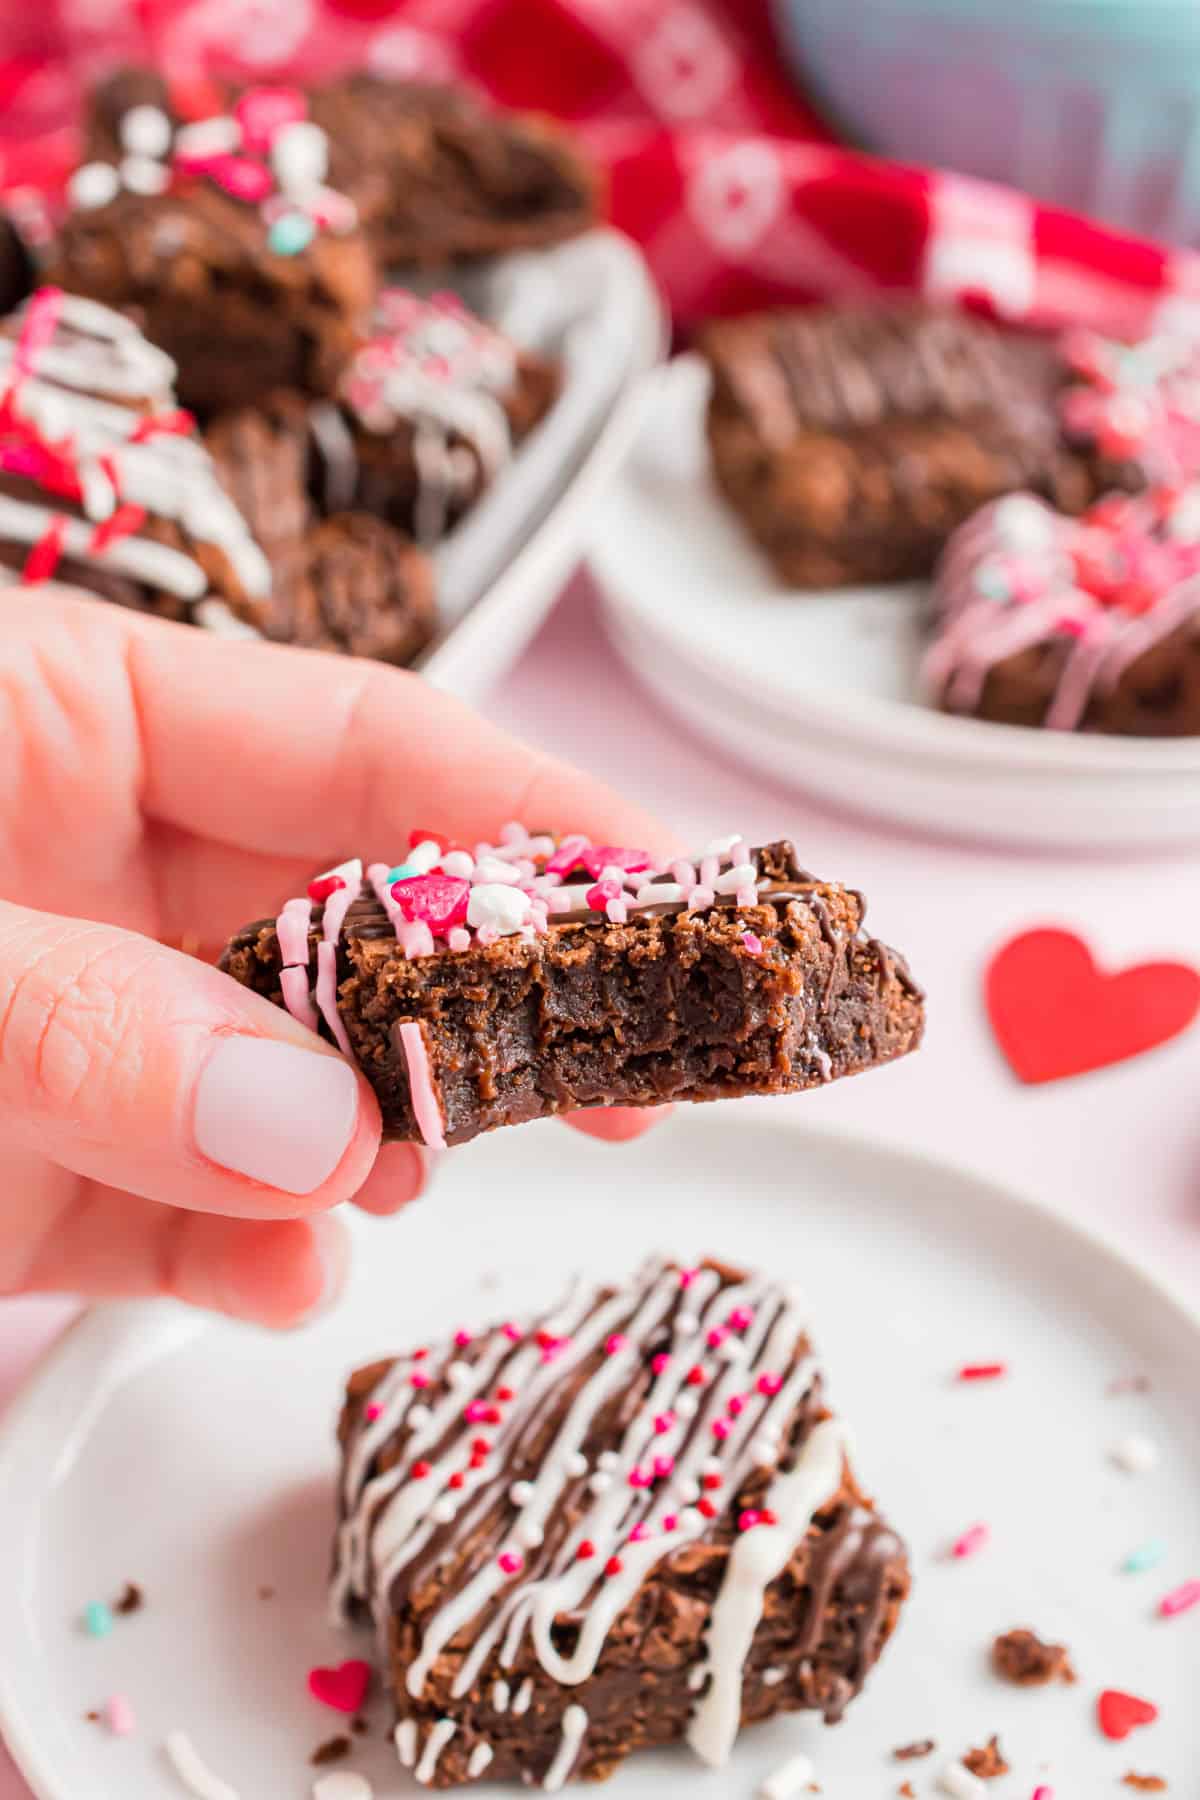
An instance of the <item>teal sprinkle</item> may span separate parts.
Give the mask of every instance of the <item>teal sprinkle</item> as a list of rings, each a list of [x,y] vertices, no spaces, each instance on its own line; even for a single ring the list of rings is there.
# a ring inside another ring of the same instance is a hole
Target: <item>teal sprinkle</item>
[[[312,242],[316,229],[313,221],[304,214],[296,212],[285,214],[273,221],[269,229],[268,239],[271,250],[278,254],[289,256],[299,254]]]
[[[112,1631],[114,1623],[113,1615],[108,1605],[101,1602],[92,1602],[87,1605],[84,1614],[84,1624],[87,1634],[94,1638],[103,1638]]]
[[[1124,1571],[1132,1573],[1143,1572],[1156,1567],[1165,1557],[1167,1553],[1166,1545],[1161,1540],[1155,1540],[1141,1546],[1128,1554],[1122,1565]]]
[[[978,571],[976,577],[976,586],[983,597],[990,600],[1001,601],[1008,599],[1011,594],[1011,584],[1004,572],[993,565],[985,564]]]
[[[389,885],[399,880],[414,878],[419,875],[420,871],[410,863],[402,863],[389,870],[386,880]]]

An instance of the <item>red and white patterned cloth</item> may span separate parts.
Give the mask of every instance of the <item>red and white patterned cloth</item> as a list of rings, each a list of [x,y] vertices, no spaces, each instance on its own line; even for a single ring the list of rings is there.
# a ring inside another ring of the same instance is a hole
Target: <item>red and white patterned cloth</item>
[[[612,217],[643,245],[681,325],[765,303],[892,290],[963,300],[1006,316],[1043,322],[1084,321],[1116,336],[1135,336],[1155,328],[1200,329],[1200,255],[1133,238],[1013,192],[966,178],[887,163],[843,148],[782,74],[762,0],[41,0],[0,23],[0,183],[7,191],[59,179],[71,164],[80,94],[92,79],[123,60],[155,60],[178,76],[213,69],[264,78],[323,73],[354,65],[396,76],[468,78],[502,103],[550,112],[577,127],[609,172]]]

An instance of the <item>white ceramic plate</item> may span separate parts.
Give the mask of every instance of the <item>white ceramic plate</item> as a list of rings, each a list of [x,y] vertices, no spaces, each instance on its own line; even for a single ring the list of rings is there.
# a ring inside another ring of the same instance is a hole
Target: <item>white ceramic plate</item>
[[[925,592],[919,584],[800,594],[782,588],[711,482],[703,426],[708,374],[698,359],[687,356],[654,373],[637,445],[596,515],[587,555],[604,592],[614,641],[661,701],[709,738],[774,775],[863,811],[934,831],[1061,847],[1158,849],[1200,840],[1200,738],[1160,742],[1030,730],[946,716],[920,703],[917,681]]]
[[[884,1797],[910,1774],[924,1796],[944,1759],[897,1766],[892,1748],[929,1734],[949,1757],[998,1732],[1016,1772],[1002,1792],[1022,1800],[1043,1780],[1060,1800],[1098,1800],[1129,1767],[1163,1773],[1182,1797],[1200,1764],[1200,1614],[1157,1620],[1156,1598],[1200,1569],[1200,1323],[1105,1246],[1047,1212],[942,1164],[803,1129],[788,1114],[751,1107],[694,1110],[627,1150],[596,1145],[548,1124],[496,1134],[448,1157],[432,1197],[407,1219],[362,1227],[369,1244],[344,1307],[306,1334],[274,1339],[157,1305],[93,1312],[49,1358],[5,1423],[0,1450],[0,1723],[40,1800],[168,1800],[184,1794],[161,1757],[164,1734],[180,1726],[243,1800],[305,1800],[313,1776],[305,1758],[344,1722],[306,1696],[307,1668],[356,1652],[324,1622],[335,1412],[347,1368],[448,1325],[538,1305],[577,1267],[622,1272],[653,1248],[717,1252],[762,1264],[806,1286],[836,1405],[855,1423],[859,1472],[911,1544],[917,1586],[897,1637],[861,1699],[836,1731],[794,1716],[743,1735],[728,1769],[711,1775],[681,1750],[634,1758],[605,1791],[614,1800],[748,1800],[765,1774],[803,1746],[830,1800]],[[985,1654],[993,1633],[1022,1623],[1070,1645],[1080,1670],[1079,1686],[1017,1692],[990,1675]],[[1162,1720],[1124,1745],[1107,1743],[1094,1724],[1095,1695],[1111,1685],[1155,1700]],[[145,1586],[147,1607],[97,1642],[76,1624],[86,1602],[113,1594],[129,1578]],[[379,1735],[354,1758],[386,1800],[417,1792]],[[139,1734],[117,1741],[82,1716],[117,1690],[133,1699]],[[1110,1447],[1136,1430],[1160,1446],[1159,1467],[1137,1477],[1112,1466]],[[977,1520],[992,1526],[992,1545],[969,1561],[946,1561],[946,1543]],[[1118,1573],[1127,1552],[1157,1536],[1169,1547],[1163,1566],[1146,1575]],[[1011,1365],[1007,1380],[967,1386],[950,1379],[961,1363],[995,1358]],[[1109,1383],[1132,1374],[1150,1379],[1149,1393],[1111,1395]]]
[[[662,305],[641,254],[629,239],[612,230],[597,230],[548,252],[505,258],[463,285],[468,302],[524,346],[558,356],[563,364],[563,385],[555,404],[486,494],[434,553],[439,597],[439,637],[418,666],[432,684],[476,702],[520,655],[582,555],[591,511],[635,439],[646,394],[643,377],[664,354],[666,329]]]

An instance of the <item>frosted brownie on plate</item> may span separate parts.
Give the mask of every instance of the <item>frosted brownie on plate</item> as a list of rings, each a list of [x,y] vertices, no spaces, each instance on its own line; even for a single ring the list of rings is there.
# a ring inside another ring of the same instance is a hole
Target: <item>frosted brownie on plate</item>
[[[691,1269],[655,1259],[623,1288],[577,1284],[558,1308],[534,1322],[454,1331],[444,1340],[354,1374],[339,1428],[343,1457],[334,1582],[336,1611],[374,1620],[399,1757],[423,1785],[443,1789],[482,1779],[516,1779],[553,1793],[571,1779],[609,1776],[632,1750],[684,1740],[710,1765],[725,1763],[741,1726],[804,1708],[836,1721],[861,1687],[891,1634],[910,1583],[904,1548],[854,1482],[842,1427],[826,1406],[801,1303],[791,1289],[712,1261]]]
[[[917,1047],[923,1027],[923,999],[903,960],[865,932],[863,896],[805,872],[787,841],[753,849],[738,835],[711,845],[697,858],[658,865],[645,850],[531,833],[513,823],[495,845],[458,846],[418,831],[401,865],[347,863],[315,880],[274,917],[245,927],[228,945],[221,964],[236,979],[288,1009],[355,1059],[378,1095],[386,1134],[429,1144],[459,1143],[491,1128],[587,1107],[644,1105],[796,1091],[883,1064]]]

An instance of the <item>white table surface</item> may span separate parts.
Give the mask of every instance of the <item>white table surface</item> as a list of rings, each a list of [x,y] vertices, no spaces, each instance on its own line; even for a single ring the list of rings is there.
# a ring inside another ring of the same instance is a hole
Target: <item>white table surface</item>
[[[738,768],[679,730],[645,695],[606,644],[594,591],[582,577],[569,590],[529,651],[484,708],[496,721],[624,786],[696,842],[737,828],[752,840],[791,835],[806,866],[868,892],[874,930],[906,953],[929,994],[929,1030],[923,1053],[879,1074],[771,1106],[802,1106],[804,1115],[891,1142],[936,1152],[1032,1193],[1108,1233],[1134,1256],[1200,1301],[1200,1028],[1137,1061],[1070,1082],[1028,1090],[1015,1081],[994,1047],[982,1013],[979,976],[989,949],[1023,926],[1065,923],[1085,935],[1102,961],[1117,964],[1160,955],[1200,961],[1200,853],[1165,860],[1065,858],[990,851],[893,832],[884,825],[824,808],[818,800]],[[38,1300],[0,1304],[0,1405],[70,1311],[62,1302]],[[28,1790],[0,1750],[0,1800],[28,1800]]]

